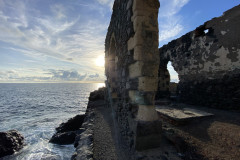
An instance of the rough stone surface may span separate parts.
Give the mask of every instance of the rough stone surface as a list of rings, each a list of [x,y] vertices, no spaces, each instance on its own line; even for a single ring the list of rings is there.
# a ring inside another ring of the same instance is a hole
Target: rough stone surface
[[[97,90],[90,93],[89,100],[92,101],[100,100],[104,100],[105,90],[105,88],[101,88]]]
[[[107,78],[107,84],[108,92],[106,95],[108,104],[114,108],[113,113],[116,117],[116,120],[119,124],[120,132],[124,138],[124,141],[130,146],[132,142],[128,139],[133,139],[133,131],[130,130],[128,119],[131,115],[130,108],[128,100],[129,100],[128,91],[130,89],[138,87],[138,80],[133,78],[134,79],[129,79],[129,66],[135,62],[133,58],[133,50],[129,51],[130,44],[134,44],[134,40],[128,42],[129,38],[134,36],[134,31],[133,24],[131,20],[133,13],[132,8],[133,0],[115,0],[113,7],[113,11],[105,42],[105,54],[106,60],[105,67],[105,71]]]
[[[18,151],[23,148],[24,144],[24,138],[18,131],[14,130],[9,130],[11,131],[4,132],[0,132],[0,158],[5,156],[13,154],[17,151]]]
[[[161,121],[157,121],[151,122],[140,121],[139,123],[138,121],[136,132],[137,130],[136,137],[136,149],[139,150],[146,150],[146,149],[159,147],[161,143],[161,139],[162,125]],[[151,136],[151,138],[147,137],[150,136]]]
[[[169,118],[169,119],[174,121],[178,124],[179,123],[189,122],[193,120],[202,118],[207,117],[213,116],[213,114],[211,113],[205,112],[200,110],[189,108],[185,108],[181,109],[176,107],[178,106],[172,107],[174,106],[156,106],[156,109],[158,113],[159,114],[165,118]]]
[[[81,160],[85,159],[88,160],[92,160],[93,158],[93,138],[92,121],[91,123],[89,122],[93,120],[91,117],[91,120],[84,123],[83,127],[85,130],[78,136],[80,137],[75,140],[75,144],[76,150],[72,156],[71,160]]]
[[[136,145],[135,141],[137,120],[142,120],[150,122],[157,119],[157,114],[154,108],[155,93],[157,90],[158,64],[159,66],[158,45],[158,18],[159,0],[115,0],[113,7],[113,11],[105,42],[105,71],[107,79],[106,82],[106,86],[108,90],[106,95],[108,104],[113,109],[113,113],[119,126],[119,130],[125,142],[130,148],[134,148]]]
[[[159,159],[180,160],[180,159],[174,146],[160,136],[162,134],[155,134],[158,133],[162,133],[160,121],[148,122],[143,121],[140,123],[133,123],[138,125],[138,129],[136,129],[138,136],[136,136],[138,142],[141,142],[137,145],[140,147],[145,147],[144,143],[150,143],[150,145],[155,144],[154,148],[155,147],[159,146],[159,148],[148,150],[143,150],[138,152],[134,150],[130,150],[129,148],[122,139],[127,137],[122,137],[119,132],[120,128],[116,122],[114,116],[112,113],[112,108],[108,107],[106,102],[102,98],[102,100],[89,101],[87,108],[85,121],[82,126],[77,132],[74,145],[76,148],[76,150],[72,157],[73,160],[93,159],[100,160],[115,160],[113,159],[122,160],[134,160],[139,159],[154,160]],[[150,140],[156,140],[153,142],[149,142],[147,136],[155,136]],[[134,140],[129,138],[132,145]],[[145,148],[139,148],[140,150]]]
[[[78,115],[70,119],[65,123],[60,124],[60,126],[56,128],[57,133],[61,133],[71,131],[75,131],[79,129],[82,125],[82,124],[84,121],[85,115]]]
[[[74,143],[76,135],[76,132],[72,131],[68,131],[70,132],[57,133],[53,135],[49,142],[51,143],[63,145],[72,144]]]
[[[168,77],[165,77],[164,71],[167,67],[167,63],[171,61],[174,68],[179,75],[180,82],[179,83],[178,91],[181,101],[193,104],[198,104],[211,106],[219,108],[235,108],[239,109],[239,105],[240,99],[239,94],[240,86],[239,82],[240,76],[240,28],[238,27],[240,24],[240,5],[239,5],[225,12],[221,17],[215,18],[205,23],[201,26],[183,36],[182,37],[171,42],[159,49],[160,57],[160,69],[159,73],[160,81],[166,80],[165,84],[159,85],[159,98],[164,95],[163,89],[164,85],[170,86]]]
[[[56,128],[56,130],[57,132],[53,135],[49,141],[51,143],[63,145],[71,144],[74,143],[76,136],[81,132],[79,131],[83,123],[86,116],[85,114],[83,115],[78,115],[72,118],[71,118],[65,123],[60,124],[60,126]]]

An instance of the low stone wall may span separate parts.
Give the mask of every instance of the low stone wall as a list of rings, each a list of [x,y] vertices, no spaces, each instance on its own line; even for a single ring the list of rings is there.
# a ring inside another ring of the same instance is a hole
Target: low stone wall
[[[159,75],[160,79],[165,79],[165,86],[169,82],[169,78],[162,72],[167,68],[167,64],[170,60],[174,68],[179,75],[179,81],[178,92],[181,101],[193,104],[213,106],[220,108],[239,108],[240,96],[240,82],[239,84],[240,75],[240,5],[225,12],[221,17],[215,18],[205,23],[201,26],[183,36],[182,37],[171,42],[159,49],[160,57],[160,67]],[[159,85],[159,94],[162,95],[160,91],[164,90],[163,86]]]

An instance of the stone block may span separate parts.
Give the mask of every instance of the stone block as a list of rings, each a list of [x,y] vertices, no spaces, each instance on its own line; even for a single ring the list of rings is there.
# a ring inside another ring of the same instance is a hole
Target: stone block
[[[128,49],[129,51],[133,49],[134,49],[134,38],[132,36],[128,41]]]
[[[155,62],[149,63],[141,61],[139,61],[135,62],[136,63],[130,65],[129,68],[129,74],[130,78],[143,77],[141,76],[153,77],[157,77],[158,75],[158,64],[153,63]]]
[[[158,17],[157,13],[153,14],[145,13],[148,15],[140,16],[135,16],[133,19],[133,23],[134,29],[135,31],[142,28],[142,26],[146,27],[149,30],[158,32],[158,25],[157,21],[158,23],[157,17]]]
[[[138,121],[136,127],[135,144],[135,149],[139,151],[154,148],[160,146],[161,141],[162,125],[161,121],[157,121],[159,120],[155,121],[148,122],[142,121]]]
[[[148,11],[158,10],[160,6],[160,4],[158,0],[134,0],[133,5],[133,12],[137,10],[144,10],[150,12]]]
[[[142,33],[142,29],[139,29],[135,31],[134,40],[134,44],[133,45],[134,47],[139,45],[143,45],[145,43],[144,38]]]
[[[135,62],[136,63],[130,65],[129,68],[129,76],[130,78],[134,78],[142,76],[142,68],[144,64],[142,61],[139,61]]]
[[[145,62],[142,68],[142,74],[143,76],[152,77],[158,77],[158,71],[159,67],[157,63],[153,62],[147,63]]]
[[[155,109],[155,106],[153,105],[139,105],[138,107],[137,118],[135,118],[139,121],[154,121],[158,120],[158,115]]]
[[[135,90],[139,89],[138,88],[138,78],[134,78],[136,79],[130,79],[130,80],[126,82],[126,89]]]
[[[139,81],[138,90],[141,91],[157,91],[158,82],[158,78],[156,77],[139,77]]]
[[[144,105],[154,105],[155,93],[156,92],[140,92],[135,90],[131,90],[129,91],[129,95],[131,102],[131,103],[135,104]]]
[[[134,60],[135,60],[147,62],[148,61],[155,61],[156,64],[156,60],[160,59],[159,58],[159,56],[157,46],[155,50],[148,50],[146,49],[142,46],[136,46],[134,49],[134,58],[133,56]]]

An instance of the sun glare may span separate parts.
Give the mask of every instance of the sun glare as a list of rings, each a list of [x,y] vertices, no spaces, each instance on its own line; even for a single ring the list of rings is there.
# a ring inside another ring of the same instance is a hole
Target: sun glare
[[[104,56],[98,56],[96,60],[95,61],[96,66],[103,67],[105,63]]]

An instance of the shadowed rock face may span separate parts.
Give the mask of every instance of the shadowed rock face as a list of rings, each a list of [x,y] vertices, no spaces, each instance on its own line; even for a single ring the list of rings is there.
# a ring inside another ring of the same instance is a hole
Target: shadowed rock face
[[[59,133],[54,134],[50,140],[49,142],[56,144],[65,145],[74,143],[76,135],[76,132],[72,131],[69,132]]]
[[[78,115],[70,119],[65,123],[60,124],[60,126],[56,128],[57,133],[61,133],[71,131],[75,131],[79,129],[84,121],[85,115]]]
[[[17,151],[18,151],[23,148],[24,144],[24,138],[18,131],[14,130],[9,130],[11,131],[4,132],[0,132],[0,158],[5,156],[13,154]]]
[[[56,132],[57,131],[52,137],[49,142],[51,143],[63,145],[69,144],[73,144],[77,135],[77,129],[78,131],[81,127],[83,123],[86,116],[85,117],[85,113],[84,115],[78,115],[70,119],[65,123],[60,124],[60,126],[56,128]]]
[[[99,89],[90,93],[90,95],[89,100],[92,101],[100,100],[104,100],[104,96],[105,88],[99,88]]]
[[[159,73],[159,81],[158,94],[160,98],[165,96],[163,91],[165,86],[169,86],[170,77],[164,77],[166,76],[165,72],[167,68],[167,64],[170,60],[174,68],[179,75],[179,79],[180,81],[178,87],[179,99],[183,102],[191,104],[204,105],[218,108],[231,109],[240,109],[239,105],[240,99],[239,92],[240,94],[240,85],[239,81],[240,75],[240,27],[239,29],[240,21],[240,5],[239,5],[227,11],[221,16],[206,22],[194,30],[177,39],[170,42],[159,49],[160,60]],[[163,86],[162,81],[166,83]]]
[[[85,117],[84,122],[79,130],[77,130],[77,135],[75,139],[74,146],[76,149],[76,150],[72,156],[71,160],[78,160],[89,159],[93,159],[93,121],[95,120],[95,116],[94,109],[98,107],[101,107],[105,105],[103,100],[105,99],[104,96],[105,88],[101,88],[97,90],[90,93],[89,101],[88,104],[87,108],[86,113],[85,112],[86,118]]]

